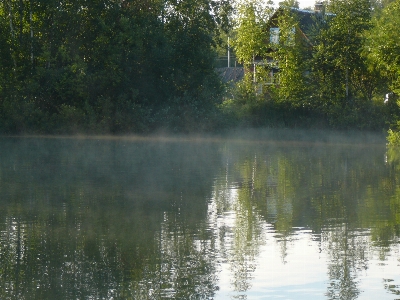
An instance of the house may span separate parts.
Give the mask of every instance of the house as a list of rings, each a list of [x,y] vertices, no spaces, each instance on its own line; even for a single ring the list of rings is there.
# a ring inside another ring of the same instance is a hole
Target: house
[[[245,73],[252,75],[255,84],[257,81],[257,75],[263,68],[262,72],[268,74],[267,78],[263,77],[264,79],[262,84],[270,85],[279,83],[276,75],[279,71],[279,64],[274,58],[274,53],[278,47],[273,46],[279,44],[280,38],[279,18],[288,12],[294,15],[297,21],[297,26],[292,28],[293,36],[293,43],[302,42],[308,47],[313,48],[313,38],[320,27],[326,25],[326,22],[336,15],[325,12],[325,7],[323,3],[320,2],[315,4],[314,10],[307,10],[290,7],[279,7],[270,18],[267,24],[267,40],[265,41],[269,46],[266,55],[262,57],[254,57],[253,62],[241,68],[219,68],[218,72],[225,83],[228,81],[235,82],[241,80],[244,76]],[[261,85],[258,89],[262,89]]]
[[[279,7],[268,21],[267,28],[269,35],[269,41],[265,41],[269,44],[266,57],[262,58],[257,56],[255,59],[252,68],[247,68],[253,72],[257,72],[257,66],[261,66],[266,67],[269,71],[269,76],[265,83],[270,84],[276,84],[277,80],[275,75],[279,72],[279,66],[278,62],[274,60],[274,56],[273,54],[277,48],[273,45],[278,45],[280,41],[280,37],[279,18],[289,11],[297,20],[297,26],[292,28],[293,37],[292,42],[297,43],[302,42],[307,47],[313,48],[313,37],[317,32],[319,27],[326,25],[326,22],[336,15],[325,12],[325,7],[323,3],[320,2],[315,4],[314,10],[307,10],[290,7]],[[256,76],[254,74],[254,81],[256,80]]]
[[[270,43],[275,44],[279,43],[279,17],[283,15],[287,10],[297,18],[298,22],[298,26],[295,28],[293,28],[293,33],[295,32],[304,38],[304,40],[311,44],[310,35],[315,27],[329,19],[330,16],[334,16],[334,14],[329,13],[325,13],[325,7],[323,3],[320,2],[315,4],[314,10],[308,10],[300,9],[292,7],[279,7],[271,17],[268,23],[268,27],[270,35]]]

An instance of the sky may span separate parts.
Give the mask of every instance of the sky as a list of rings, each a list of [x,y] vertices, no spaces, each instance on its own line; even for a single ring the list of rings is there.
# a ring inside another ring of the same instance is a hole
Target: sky
[[[317,0],[297,0],[299,3],[299,7],[302,8],[311,7],[313,8],[316,1]],[[272,0],[274,4],[274,6],[277,6],[279,2],[281,2],[284,0]],[[266,0],[263,1],[267,2]]]
[[[299,4],[300,8],[310,7],[314,7],[315,1],[316,0],[298,0],[300,4],[300,6]]]

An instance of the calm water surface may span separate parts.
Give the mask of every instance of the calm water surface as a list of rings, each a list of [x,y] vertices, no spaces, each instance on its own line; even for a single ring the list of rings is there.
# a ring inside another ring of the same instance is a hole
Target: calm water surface
[[[386,148],[384,139],[373,140],[361,134],[350,137],[325,135],[312,139],[304,133],[293,138],[285,134],[261,135],[257,138],[253,136],[244,138],[196,138],[0,138],[0,299],[400,299],[400,168],[398,150]]]

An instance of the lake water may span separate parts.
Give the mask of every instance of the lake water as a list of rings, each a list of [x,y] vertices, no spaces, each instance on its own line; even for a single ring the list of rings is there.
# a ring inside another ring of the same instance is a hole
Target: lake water
[[[138,137],[88,138],[0,137],[0,299],[347,299],[400,299],[400,167],[398,151],[386,148],[384,138],[355,133],[349,137],[324,133],[297,132],[291,137],[288,131],[267,133],[248,132],[240,137],[233,134],[226,138],[206,137],[184,137],[142,138]]]

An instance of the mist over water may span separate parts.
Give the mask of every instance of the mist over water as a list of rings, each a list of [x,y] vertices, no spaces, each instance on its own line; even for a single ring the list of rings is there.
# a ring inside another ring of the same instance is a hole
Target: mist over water
[[[395,299],[400,292],[399,222],[400,202],[398,179],[400,170],[396,151],[387,150],[383,136],[356,132],[349,135],[319,131],[260,131],[251,130],[219,136],[82,137],[4,137],[0,139],[0,299],[284,299]]]

